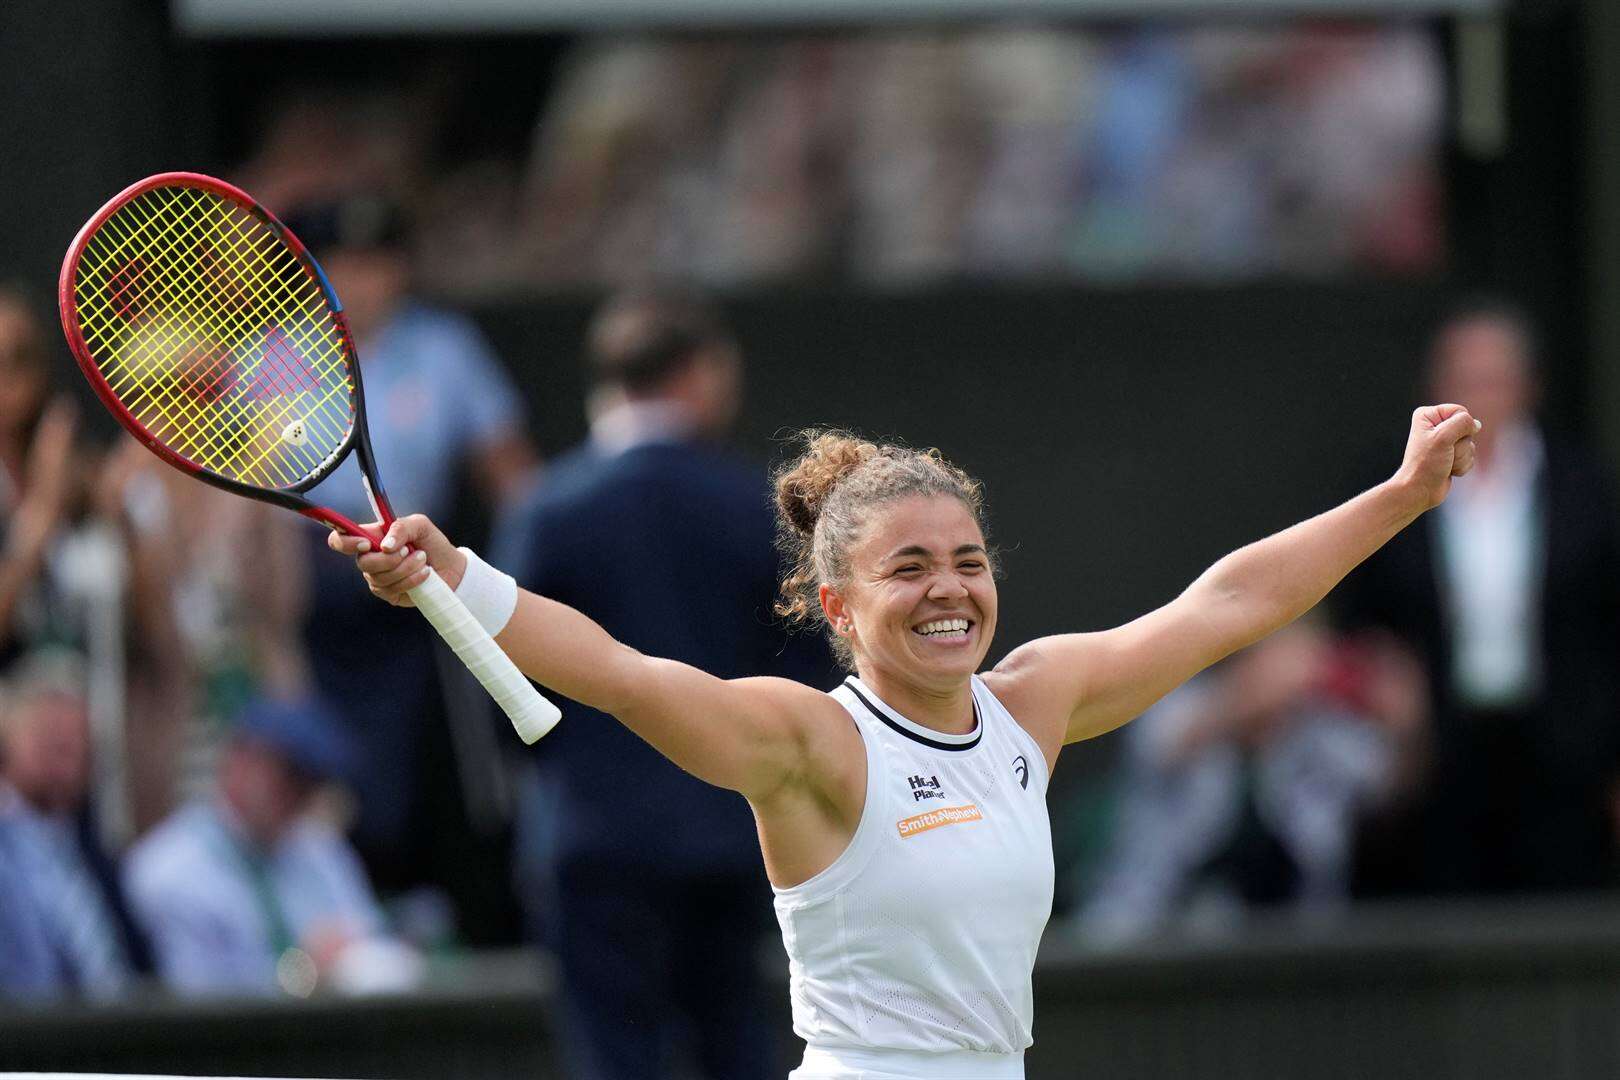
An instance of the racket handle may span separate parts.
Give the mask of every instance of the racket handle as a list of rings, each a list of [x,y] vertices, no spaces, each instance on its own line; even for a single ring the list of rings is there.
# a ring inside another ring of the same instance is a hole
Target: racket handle
[[[430,568],[427,580],[408,592],[414,603],[506,714],[524,743],[532,744],[551,730],[560,718],[560,711],[539,693],[437,573]]]

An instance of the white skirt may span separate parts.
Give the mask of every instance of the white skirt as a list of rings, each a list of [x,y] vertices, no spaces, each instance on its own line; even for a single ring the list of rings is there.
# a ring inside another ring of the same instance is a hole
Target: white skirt
[[[807,1045],[802,1064],[789,1074],[788,1080],[1024,1080],[1023,1052],[1008,1054],[967,1051],[931,1052]]]

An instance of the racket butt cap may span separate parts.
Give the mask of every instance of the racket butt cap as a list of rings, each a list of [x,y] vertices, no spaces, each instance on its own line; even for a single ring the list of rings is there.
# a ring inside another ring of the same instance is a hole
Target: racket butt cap
[[[548,701],[541,699],[541,703],[546,708],[530,710],[519,716],[510,716],[515,731],[524,744],[531,745],[547,734],[555,727],[561,716],[560,711]]]

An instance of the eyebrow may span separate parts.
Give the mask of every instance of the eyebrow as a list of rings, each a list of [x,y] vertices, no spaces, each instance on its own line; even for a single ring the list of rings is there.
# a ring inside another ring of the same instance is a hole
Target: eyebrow
[[[898,558],[915,556],[926,557],[931,557],[932,553],[929,549],[920,545],[908,545],[893,552],[884,558],[885,562]],[[988,554],[986,550],[981,544],[969,543],[958,546],[952,553],[955,557],[971,553]]]

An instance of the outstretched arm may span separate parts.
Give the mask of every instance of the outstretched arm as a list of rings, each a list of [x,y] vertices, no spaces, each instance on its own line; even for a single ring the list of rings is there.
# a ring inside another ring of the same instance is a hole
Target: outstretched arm
[[[1119,727],[1206,666],[1274,632],[1313,607],[1348,573],[1412,521],[1445,499],[1453,477],[1467,473],[1475,460],[1472,436],[1479,426],[1462,406],[1441,404],[1416,410],[1402,466],[1391,479],[1331,510],[1243,548],[1219,560],[1172,602],[1124,626],[1097,633],[1065,635],[1036,640],[1011,653],[995,671],[1025,706],[1026,720],[1051,757],[1061,744],[1088,738]]]
[[[842,712],[829,697],[795,682],[772,678],[722,680],[683,663],[646,656],[616,640],[590,618],[565,605],[520,589],[516,609],[495,640],[527,676],[562,695],[612,715],[685,770],[710,783],[742,793],[756,804],[832,755],[814,740],[847,735],[848,723],[818,723],[828,711]],[[426,517],[415,515],[397,520],[382,541],[383,551],[371,551],[369,542],[333,533],[328,546],[355,557],[373,592],[390,603],[409,604],[406,591],[424,580],[429,565],[453,588],[460,582],[467,560]]]

